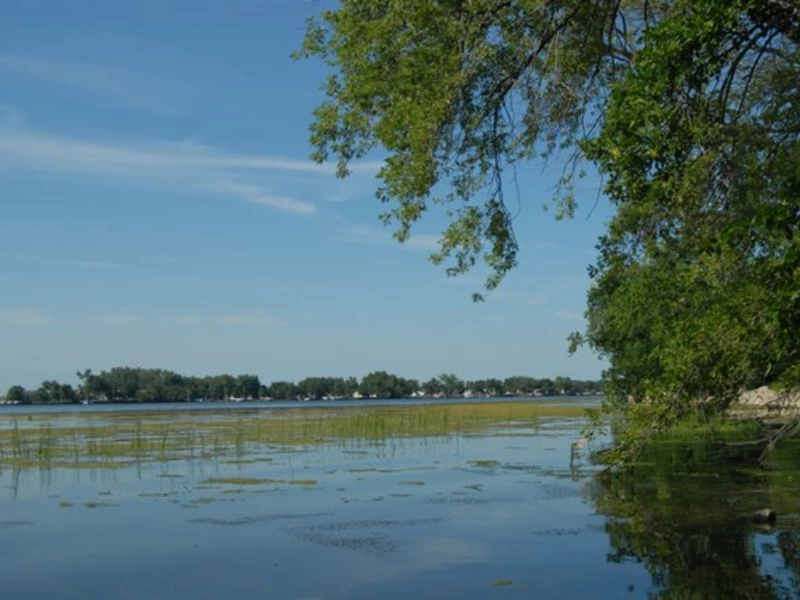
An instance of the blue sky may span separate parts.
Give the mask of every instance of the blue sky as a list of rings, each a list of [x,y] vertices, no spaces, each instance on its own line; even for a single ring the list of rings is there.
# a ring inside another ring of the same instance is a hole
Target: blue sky
[[[72,382],[78,369],[126,365],[164,367],[191,374],[254,372],[267,381],[315,375],[360,375],[381,368],[419,379],[450,371],[467,378],[512,375],[599,377],[603,364],[586,351],[568,358],[566,334],[580,327],[594,245],[611,213],[604,201],[593,211],[598,183],[587,179],[579,189],[580,208],[574,221],[557,221],[541,208],[551,195],[557,166],[527,165],[520,170],[521,207],[516,226],[521,247],[520,266],[484,304],[473,304],[469,295],[480,288],[479,274],[452,281],[426,259],[446,222],[435,214],[422,222],[408,244],[395,244],[377,219],[382,207],[374,198],[376,161],[357,165],[350,179],[336,180],[331,166],[311,163],[307,131],[325,71],[318,62],[293,62],[288,55],[299,46],[304,22],[316,5],[298,0],[204,2],[143,0],[138,2],[32,1],[0,6],[0,292],[0,390],[17,383],[33,387],[49,377]]]

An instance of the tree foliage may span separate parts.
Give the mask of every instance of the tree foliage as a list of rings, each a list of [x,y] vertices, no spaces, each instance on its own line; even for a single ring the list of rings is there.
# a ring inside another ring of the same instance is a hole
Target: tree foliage
[[[37,391],[29,393],[21,386],[13,386],[7,391],[6,400],[22,403],[32,399],[38,403],[60,403],[93,400],[113,402],[179,402],[196,400],[223,401],[234,399],[307,400],[345,399],[362,397],[383,399],[408,398],[423,392],[431,396],[461,397],[467,391],[474,395],[494,396],[513,395],[571,395],[598,394],[603,390],[600,382],[575,380],[565,377],[538,379],[532,377],[514,376],[505,380],[493,379],[466,382],[454,374],[444,374],[422,385],[416,380],[383,371],[372,372],[362,378],[321,376],[307,377],[297,382],[277,381],[262,386],[257,375],[222,375],[199,377],[181,375],[170,370],[126,367],[115,367],[97,374],[90,369],[76,372],[80,383],[75,391],[70,385],[51,380],[43,382]]]
[[[23,403],[26,399],[26,395],[25,390],[22,386],[16,385],[12,385],[8,390],[6,396],[6,400],[17,403]]]
[[[381,201],[393,204],[383,219],[397,224],[396,238],[403,242],[431,203],[445,205],[452,219],[432,260],[437,263],[449,260],[448,274],[462,274],[482,259],[492,270],[485,287],[491,291],[517,262],[517,244],[503,186],[503,171],[519,162],[549,155],[582,139],[587,120],[592,118],[594,104],[621,64],[618,57],[631,55],[627,35],[619,37],[615,24],[622,13],[621,2],[576,0],[488,0],[432,2],[344,0],[338,9],[311,21],[299,57],[319,56],[335,69],[323,87],[328,98],[316,109],[311,135],[317,161],[335,157],[340,175],[346,175],[349,164],[379,146],[390,154],[379,174],[382,184],[377,194]],[[569,177],[565,177],[559,195],[562,210],[570,214],[573,203]]]
[[[702,409],[725,409],[743,390],[766,384],[793,387],[800,383],[800,341],[795,334],[800,326],[800,111],[800,10],[794,2],[713,2],[678,3],[672,15],[645,32],[642,48],[622,79],[613,88],[601,133],[584,147],[607,176],[606,192],[618,208],[617,214],[599,245],[600,258],[592,273],[597,283],[589,293],[589,327],[584,340],[610,360],[609,380],[618,400],[648,401],[649,407],[636,409],[650,421],[672,422],[696,408],[698,399],[706,400]]]
[[[408,379],[382,371],[376,371],[363,377],[359,386],[359,392],[366,397],[383,398],[406,398],[419,389],[419,384],[416,380]]]
[[[571,189],[585,159],[605,178],[604,191],[617,210],[598,246],[599,259],[589,270],[594,282],[589,294],[587,331],[571,337],[574,345],[585,343],[610,361],[607,377],[616,407],[632,407],[650,427],[673,422],[705,399],[704,409],[724,409],[745,388],[765,384],[798,386],[800,377],[800,179],[800,4],[792,0],[464,0],[434,2],[342,0],[339,7],[310,22],[300,56],[320,56],[332,69],[310,133],[316,160],[336,159],[342,176],[350,163],[381,147],[387,154],[377,197],[392,205],[385,218],[396,223],[400,242],[432,204],[445,204],[452,218],[433,261],[450,260],[448,273],[462,274],[482,259],[492,271],[484,287],[490,291],[516,263],[517,244],[503,183],[519,162],[559,155],[565,172],[555,198],[565,215],[574,207]]]

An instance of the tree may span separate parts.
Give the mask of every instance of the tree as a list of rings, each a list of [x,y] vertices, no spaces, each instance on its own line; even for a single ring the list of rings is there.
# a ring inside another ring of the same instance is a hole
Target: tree
[[[464,382],[455,374],[441,374],[438,378],[441,385],[441,390],[445,395],[453,397],[463,395],[465,388]]]
[[[75,372],[80,382],[79,384],[77,393],[86,400],[90,399],[95,391],[96,378],[92,373],[92,369],[85,369],[87,370]]]
[[[295,385],[290,382],[280,381],[278,382],[274,382],[267,388],[267,396],[277,400],[288,400],[295,399],[299,395]]]
[[[431,379],[422,384],[422,390],[428,395],[436,395],[442,393],[442,386],[440,380],[437,378],[431,378]]]
[[[385,371],[379,371],[368,374],[361,380],[360,390],[361,394],[368,397],[385,398],[407,398],[419,388],[419,382],[390,374]]]
[[[310,138],[318,161],[335,158],[340,176],[348,173],[348,165],[380,147],[386,154],[377,197],[392,206],[383,219],[396,225],[395,237],[402,242],[431,205],[443,204],[451,218],[432,261],[447,262],[449,275],[463,274],[482,259],[491,270],[484,289],[490,292],[517,263],[517,244],[503,184],[518,163],[561,153],[565,173],[555,197],[560,216],[573,213],[572,187],[586,159],[605,177],[604,191],[618,210],[599,244],[599,260],[590,270],[594,283],[589,295],[587,332],[572,335],[572,347],[585,343],[609,360],[608,387],[615,408],[642,415],[643,431],[668,425],[698,407],[697,398],[714,398],[702,410],[724,410],[742,389],[766,383],[796,388],[800,381],[800,251],[800,48],[800,5],[790,0],[484,0],[428,3],[345,0],[310,23],[299,57],[320,56],[333,70],[325,85],[326,98],[316,110]]]
[[[352,397],[354,393],[356,393],[359,385],[357,379],[353,377],[349,377],[347,378],[335,378],[332,392],[335,397],[343,398]]]
[[[589,328],[582,340],[611,360],[607,377],[615,399],[635,402],[630,412],[647,428],[679,419],[698,408],[697,399],[705,399],[703,411],[723,411],[745,389],[767,384],[792,388],[800,385],[800,342],[794,334],[800,323],[800,116],[795,108],[800,100],[800,8],[789,2],[706,2],[683,5],[674,17],[654,26],[627,77],[614,87],[602,131],[586,148],[608,179],[606,191],[619,210],[599,245],[600,258],[592,273],[596,282],[589,295]],[[625,442],[636,450],[639,441],[635,435]]]
[[[412,1],[344,0],[338,9],[327,11],[310,22],[298,57],[319,57],[334,69],[323,87],[327,97],[315,111],[311,134],[315,160],[337,159],[339,175],[347,175],[350,162],[364,157],[376,147],[389,153],[380,174],[379,199],[394,206],[383,217],[398,226],[394,237],[403,242],[431,204],[445,204],[452,218],[432,259],[438,264],[451,259],[448,274],[463,274],[482,258],[492,271],[484,287],[491,291],[517,262],[517,247],[511,214],[506,206],[503,182],[504,170],[535,157],[549,156],[564,146],[575,146],[594,117],[599,100],[636,50],[633,40],[656,14],[648,14],[648,3],[611,0],[530,0],[417,3]],[[570,182],[575,170],[569,168],[558,196],[563,214],[571,214],[573,203]]]
[[[260,382],[258,376],[254,375],[239,375],[236,379],[235,389],[238,396],[244,398],[259,398]]]
[[[22,386],[16,385],[12,385],[7,392],[6,397],[7,400],[12,402],[23,403],[26,399],[26,395],[25,390]]]
[[[68,403],[77,401],[77,397],[72,387],[68,384],[61,384],[54,380],[42,381],[40,388],[36,391],[35,396],[36,401],[40,403]]]

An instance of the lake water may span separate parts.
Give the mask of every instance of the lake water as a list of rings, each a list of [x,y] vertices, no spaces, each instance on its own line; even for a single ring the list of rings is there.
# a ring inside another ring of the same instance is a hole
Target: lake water
[[[527,598],[796,597],[800,547],[794,503],[799,491],[794,463],[778,463],[768,472],[668,469],[605,481],[589,459],[591,448],[573,448],[584,422],[580,402],[506,402],[284,409],[261,408],[128,411],[5,412],[0,418],[0,599],[168,599],[271,598],[306,600],[350,598]],[[766,504],[781,510],[777,528],[759,530],[742,516]]]

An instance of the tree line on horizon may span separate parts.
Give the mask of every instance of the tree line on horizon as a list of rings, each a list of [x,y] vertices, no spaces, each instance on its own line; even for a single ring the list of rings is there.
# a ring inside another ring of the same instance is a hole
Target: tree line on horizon
[[[200,377],[183,375],[163,369],[115,367],[95,375],[90,369],[77,373],[79,382],[76,387],[53,380],[45,380],[37,390],[28,390],[18,385],[11,386],[6,395],[6,401],[16,403],[59,404],[92,401],[145,403],[158,402],[224,401],[234,399],[311,400],[357,398],[457,397],[466,395],[480,397],[579,395],[599,394],[603,392],[602,381],[575,380],[568,377],[540,378],[525,376],[513,376],[502,379],[494,378],[466,381],[454,374],[443,374],[423,382],[382,371],[369,373],[359,380],[355,377],[307,377],[297,382],[279,381],[264,385],[257,375],[244,374],[235,376],[228,374]]]

